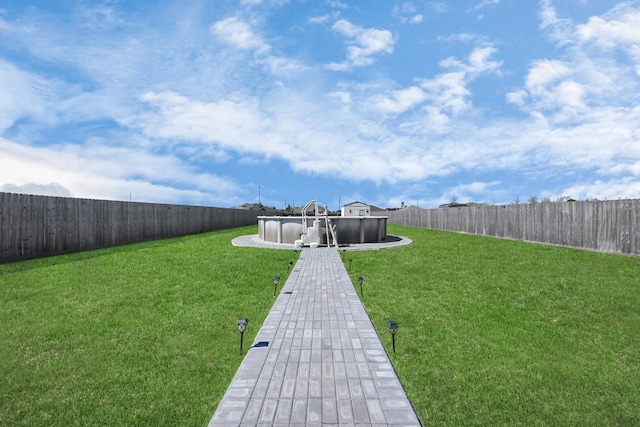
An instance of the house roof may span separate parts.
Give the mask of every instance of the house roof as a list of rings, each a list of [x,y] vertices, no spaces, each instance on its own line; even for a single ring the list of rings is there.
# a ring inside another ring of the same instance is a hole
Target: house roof
[[[466,204],[454,202],[450,202],[452,203],[443,204],[439,205],[439,208],[448,208],[463,207],[467,207],[468,205]]]
[[[371,206],[367,204],[362,202],[357,201],[346,204],[342,207],[353,206],[351,205],[356,205]]]

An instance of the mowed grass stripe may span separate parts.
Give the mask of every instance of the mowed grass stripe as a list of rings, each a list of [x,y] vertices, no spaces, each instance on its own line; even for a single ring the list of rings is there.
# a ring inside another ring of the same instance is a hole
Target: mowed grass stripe
[[[250,319],[244,343],[250,344],[273,303],[273,276],[279,275],[285,280],[293,252],[233,247],[230,242],[235,236],[256,233],[255,226],[238,229],[4,265],[0,265],[0,376],[0,425],[206,425],[240,364],[239,335],[235,323],[242,316]]]
[[[353,260],[352,277],[365,276],[364,303],[421,418],[428,425],[640,425],[639,294],[640,260],[635,258],[391,225],[388,234],[405,235],[415,240],[411,246],[380,251],[348,253]],[[273,303],[273,275],[285,279],[292,252],[231,247],[232,237],[256,233],[255,226],[200,235],[4,265],[0,265],[0,375],[0,425],[169,425],[206,425],[240,363],[236,320],[242,316],[251,319],[244,344],[250,343]],[[391,341],[384,322],[391,319],[399,322],[396,354],[391,354]]]
[[[423,422],[427,425],[640,425],[640,264],[637,258],[527,243],[390,225],[388,234],[405,235],[415,240],[411,246],[390,250],[350,253],[353,263],[351,275],[357,287],[357,275],[365,276],[364,303]],[[396,320],[400,326],[397,336],[397,354],[391,354],[391,338],[386,326],[386,320]]]

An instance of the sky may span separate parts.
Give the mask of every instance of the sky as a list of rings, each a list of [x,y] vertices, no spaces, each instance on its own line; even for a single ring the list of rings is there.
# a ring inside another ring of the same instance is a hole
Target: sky
[[[344,0],[86,0],[0,1],[0,191],[83,198],[229,207],[255,202],[278,208],[303,205],[313,199],[334,209],[357,200],[384,208],[411,204],[430,209],[451,201],[504,204],[568,197],[580,200],[640,198],[640,1],[580,0],[475,0],[437,1]]]

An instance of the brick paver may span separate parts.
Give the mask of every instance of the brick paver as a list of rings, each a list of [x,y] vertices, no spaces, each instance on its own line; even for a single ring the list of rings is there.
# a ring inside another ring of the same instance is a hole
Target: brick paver
[[[417,426],[421,425],[404,391],[336,250],[329,248],[303,249],[293,270],[212,418],[208,427],[237,426]]]

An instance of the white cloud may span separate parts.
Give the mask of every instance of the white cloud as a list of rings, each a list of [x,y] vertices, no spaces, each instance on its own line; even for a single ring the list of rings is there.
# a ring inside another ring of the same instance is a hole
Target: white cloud
[[[490,60],[490,57],[498,50],[492,46],[482,46],[474,49],[469,56],[469,67],[466,72],[476,74],[490,72],[498,72],[502,64],[502,61],[498,61]]]
[[[535,94],[541,91],[550,84],[555,82],[571,74],[571,67],[559,60],[539,60],[534,63],[526,78],[526,87]]]
[[[625,52],[630,60],[630,67],[636,76],[640,76],[640,35],[638,29],[640,26],[640,10],[631,7],[629,3],[621,3],[606,15],[591,17],[587,23],[576,27],[577,39],[587,48],[592,46],[602,52],[610,53],[615,52]]]
[[[100,29],[111,28],[126,23],[117,14],[114,8],[103,5],[80,5],[74,9],[73,13],[80,22],[80,26],[96,29]]]
[[[64,145],[45,147],[31,147],[0,138],[0,183],[8,189],[18,189],[31,194],[50,194],[54,190],[70,193],[75,197],[80,197],[127,200],[132,192],[135,200],[140,200],[160,202],[175,202],[179,200],[195,200],[228,205],[230,200],[236,198],[240,191],[239,187],[231,181],[208,173],[198,173],[172,155],[155,155],[142,149],[122,147],[116,147],[98,143],[90,143],[86,146]],[[53,188],[51,183],[53,176],[57,180]]]
[[[240,152],[264,151],[258,147],[264,146],[264,138],[268,133],[269,119],[259,109],[258,103],[252,98],[240,93],[236,96],[214,102],[204,102],[192,100],[180,94],[166,91],[158,93],[149,92],[142,95],[141,100],[151,106],[152,110],[146,112],[136,121],[146,135],[155,138],[187,140],[209,143],[214,143],[224,149],[231,149]],[[258,140],[254,139],[259,135],[263,136]],[[276,149],[272,144],[268,149]]]
[[[349,7],[347,4],[336,0],[327,0],[327,4],[328,4],[332,7],[342,9],[348,9]]]
[[[468,86],[474,80],[483,73],[499,73],[501,62],[489,59],[497,50],[491,46],[482,46],[472,50],[465,62],[453,57],[440,61],[440,67],[453,69],[453,71],[440,74],[430,79],[417,79],[419,85],[372,96],[367,99],[366,104],[369,109],[387,114],[400,114],[424,103],[428,104],[424,110],[433,122],[441,125],[449,121],[447,117],[457,115],[472,108],[471,98],[472,94]]]
[[[29,25],[22,22],[9,22],[0,16],[0,30],[10,35],[23,34],[27,34],[33,31],[33,30]],[[2,9],[0,9],[0,15],[2,15],[5,11]]]
[[[414,14],[418,11],[417,10],[415,6],[412,2],[405,2],[403,3],[394,5],[393,10],[392,8],[392,13],[398,15],[410,15]]]
[[[636,178],[628,177],[627,178],[606,180],[597,180],[593,182],[586,182],[565,188],[562,194],[567,194],[579,200],[597,199],[601,200],[634,199],[640,198],[640,179]]]
[[[41,184],[31,183],[20,185],[9,183],[0,186],[0,191],[11,193],[27,194],[62,197],[73,197],[73,194],[67,189],[58,183]]]
[[[520,89],[516,90],[506,93],[506,98],[507,102],[514,104],[520,107],[524,107],[528,96],[528,92],[524,90]]]
[[[225,42],[242,50],[253,50],[259,53],[267,52],[271,47],[266,43],[260,35],[255,33],[249,24],[237,17],[231,17],[217,22],[212,25],[210,29],[211,33]]]
[[[270,99],[271,114],[267,116],[258,100],[246,97],[221,100],[214,103],[202,103],[174,93],[147,93],[142,99],[155,109],[136,119],[142,130],[151,138],[169,140],[179,140],[195,146],[213,146],[242,155],[281,159],[289,163],[294,171],[304,173],[337,176],[358,181],[369,179],[378,182],[393,182],[422,175],[424,166],[419,157],[407,157],[405,149],[411,146],[398,140],[379,124],[363,120],[359,113],[310,102],[304,99],[305,95],[284,89]],[[336,92],[327,95],[328,101],[337,98],[348,103],[349,94]]]
[[[307,20],[309,23],[316,24],[323,24],[327,23],[331,21],[337,20],[340,15],[339,12],[331,12],[333,13],[325,14],[325,15],[309,17]]]
[[[431,131],[429,132],[435,134],[440,133],[446,133],[448,130],[448,126],[450,123],[450,117],[446,114],[442,108],[438,106],[439,107],[428,105],[422,108],[426,116],[423,125]],[[414,124],[410,123],[405,123],[401,128],[405,131],[409,129],[416,128]],[[425,131],[418,126],[419,132],[414,133],[424,132]],[[415,132],[409,131],[411,133]]]
[[[583,86],[572,80],[575,70],[568,64],[564,62],[556,60],[540,60],[535,62],[529,71],[525,83],[525,90],[521,90],[515,91],[508,95],[511,101],[523,106],[526,98],[532,103],[527,105],[532,107],[536,110],[543,110],[547,111],[552,110],[561,109],[565,107],[573,107],[584,106],[583,101],[584,91]]]
[[[478,40],[483,41],[484,37],[475,34],[467,33],[461,33],[453,34],[447,37],[439,36],[438,39],[439,41],[443,41],[442,40],[451,42],[452,41],[458,41],[464,43],[468,43],[473,42]]]
[[[447,2],[441,1],[431,1],[426,4],[426,6],[436,14],[441,14],[445,13],[449,10],[450,6]]]
[[[563,81],[557,88],[558,98],[565,106],[573,108],[582,109],[586,106],[583,99],[586,91],[583,85],[573,81]]]
[[[401,23],[417,24],[422,22],[424,18],[423,14],[418,13],[415,5],[411,2],[405,2],[403,3],[394,5],[392,11],[392,15],[399,19]]]
[[[551,0],[540,0],[540,15],[541,21],[540,28],[548,31],[548,35],[561,46],[575,43],[575,25],[568,19],[558,17],[556,9],[553,6]]]
[[[353,103],[352,97],[350,92],[337,90],[338,91],[333,91],[326,94],[328,98],[334,99],[342,105],[343,107],[348,109]]]
[[[406,111],[423,102],[428,97],[421,88],[414,86],[400,90],[396,90],[391,93],[390,96],[383,96],[379,95],[371,97],[368,102],[373,108],[384,113],[398,114]]]
[[[440,61],[439,65],[444,68],[451,68],[455,70],[461,70],[471,75],[475,75],[487,72],[494,72],[498,73],[502,64],[502,61],[498,61],[490,60],[490,57],[497,52],[496,48],[490,45],[485,45],[487,46],[476,47],[469,55],[466,63],[461,61],[454,57],[450,57],[444,60]]]
[[[303,62],[298,60],[285,57],[269,56],[259,62],[264,65],[272,75],[280,77],[295,78],[311,70],[311,68]]]
[[[493,7],[499,4],[503,0],[482,0],[481,2],[472,8],[472,10],[478,10],[487,7]]]
[[[630,53],[629,57],[634,59],[633,48],[634,40],[640,40],[631,29],[640,18],[640,12],[621,5],[605,15],[590,18],[587,24],[577,26],[567,19],[560,18],[549,0],[542,0],[541,5],[542,27],[559,45],[563,50],[562,59],[540,59],[533,62],[526,77],[524,87],[516,89],[507,94],[507,100],[533,115],[538,114],[543,116],[552,123],[560,125],[587,123],[597,117],[607,116],[606,111],[618,109],[625,110],[635,102],[632,94],[637,92],[638,85],[633,76],[637,76],[637,65],[629,64],[616,55],[615,50],[620,48]]]
[[[18,120],[25,118],[43,120],[51,123],[55,118],[50,109],[51,88],[46,80],[32,73],[22,70],[10,63],[0,60],[0,135],[8,129]]]
[[[439,75],[432,79],[421,81],[420,86],[426,92],[431,105],[437,108],[442,112],[447,114],[456,115],[470,108],[471,107],[470,92],[466,84],[466,76],[464,72],[452,72]]]
[[[198,168],[209,162],[211,170],[226,170],[244,162],[269,167],[271,158],[283,161],[301,176],[340,178],[354,182],[401,183],[451,176],[460,181],[459,196],[481,197],[482,192],[496,192],[493,178],[465,178],[466,173],[488,175],[512,171],[536,177],[593,174],[593,192],[588,192],[590,178],[580,181],[582,186],[548,190],[580,197],[606,193],[607,183],[619,193],[624,184],[634,187],[640,172],[640,109],[636,103],[640,50],[634,28],[638,16],[633,7],[621,7],[578,25],[559,17],[549,0],[541,2],[541,26],[558,46],[531,62],[518,87],[513,87],[506,99],[527,113],[512,119],[497,106],[493,116],[473,107],[482,76],[509,76],[495,46],[482,37],[462,32],[448,39],[476,43],[477,47],[440,62],[441,70],[415,78],[429,68],[405,70],[402,78],[388,74],[391,64],[345,77],[305,62],[306,53],[286,47],[286,34],[281,53],[270,55],[271,48],[252,19],[239,17],[192,20],[177,27],[156,27],[148,33],[132,28],[111,38],[102,33],[83,33],[44,19],[24,23],[28,33],[0,19],[0,30],[23,33],[15,49],[26,52],[38,61],[73,71],[65,82],[0,61],[0,130],[35,121],[38,131],[57,142],[47,148],[35,146],[53,142],[37,140],[32,144],[0,139],[0,184],[44,190],[54,182],[78,197],[123,198],[145,194],[145,200],[221,200],[226,205],[241,202],[242,190],[231,180]],[[327,65],[328,69],[347,70],[372,64],[383,55],[393,54],[398,39],[391,31],[358,26],[341,19],[331,29],[346,41],[346,60]],[[107,131],[92,131],[93,138],[75,136],[99,120],[116,123]],[[101,29],[119,25],[118,16],[104,13]],[[419,16],[413,4],[405,3],[404,18]],[[334,22],[338,14],[318,15],[317,23]],[[482,95],[496,90],[492,83]],[[212,43],[211,33],[222,43]],[[425,11],[438,5],[424,4]],[[193,158],[198,166],[188,165]]]
[[[445,190],[443,196],[440,200],[440,203],[448,203],[454,200],[459,203],[463,203],[477,201],[484,201],[478,198],[484,197],[487,193],[498,192],[502,183],[499,181],[486,182],[478,181],[474,181],[469,183],[456,185]]]
[[[600,47],[605,49],[621,47],[625,48],[640,43],[640,10],[631,8],[628,4],[622,3],[615,9],[603,17],[596,16],[590,18],[586,24],[577,26],[577,34],[582,42],[592,42]]]
[[[347,38],[347,61],[340,63],[330,63],[325,68],[336,71],[347,70],[356,67],[361,67],[373,64],[375,56],[384,53],[388,54],[392,53],[396,39],[390,31],[371,28],[363,28],[353,24],[346,20],[342,19],[334,23],[332,27],[333,31]]]

